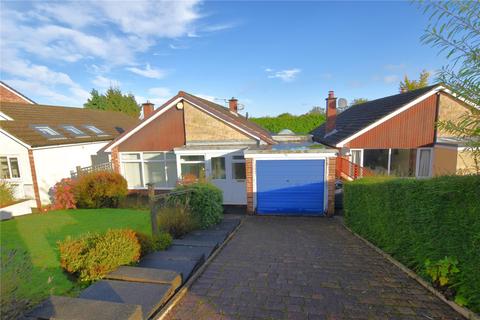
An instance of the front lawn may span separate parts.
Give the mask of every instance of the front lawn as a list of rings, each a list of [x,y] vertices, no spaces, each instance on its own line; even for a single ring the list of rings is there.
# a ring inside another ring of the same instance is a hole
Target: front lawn
[[[60,295],[74,295],[82,288],[74,281],[70,280],[68,275],[61,270],[59,260],[59,253],[56,241],[65,239],[69,235],[74,237],[89,232],[102,232],[108,229],[127,228],[150,234],[150,220],[148,211],[143,210],[121,209],[82,209],[80,210],[66,210],[54,211],[43,214],[34,214],[7,221],[0,222],[0,242],[3,255],[10,249],[22,250],[27,252],[33,266],[31,278],[28,282],[22,284],[18,291],[20,295],[27,297],[36,302],[51,294]]]

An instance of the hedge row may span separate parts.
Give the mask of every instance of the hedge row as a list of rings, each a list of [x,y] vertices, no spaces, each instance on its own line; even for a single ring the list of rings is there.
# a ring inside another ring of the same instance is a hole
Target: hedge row
[[[250,118],[250,120],[256,123],[272,133],[277,133],[283,129],[289,129],[298,134],[307,134],[320,125],[325,121],[325,115],[323,114],[314,113],[299,115],[297,116],[286,113],[280,115],[276,117],[270,117]]]
[[[422,180],[386,178],[367,178],[344,184],[344,195],[345,220],[348,226],[356,232],[375,244],[427,279],[425,261],[438,261],[446,257],[457,258],[459,271],[455,276],[453,287],[458,295],[467,300],[467,306],[475,312],[480,312],[480,176],[450,176]]]

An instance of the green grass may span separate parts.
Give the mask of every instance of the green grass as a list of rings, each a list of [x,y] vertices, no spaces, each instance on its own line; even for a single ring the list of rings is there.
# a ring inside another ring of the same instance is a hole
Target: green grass
[[[30,281],[21,284],[18,293],[22,296],[30,298],[33,302],[37,302],[51,294],[60,295],[76,295],[81,288],[80,285],[63,272],[60,266],[57,241],[62,240],[69,236],[75,237],[88,232],[102,232],[109,229],[122,228],[128,228],[150,234],[150,223],[148,211],[127,209],[84,209],[80,210],[66,210],[54,211],[43,214],[35,214],[17,218],[12,220],[0,222],[0,242],[3,254],[11,248],[28,252],[33,267]]]

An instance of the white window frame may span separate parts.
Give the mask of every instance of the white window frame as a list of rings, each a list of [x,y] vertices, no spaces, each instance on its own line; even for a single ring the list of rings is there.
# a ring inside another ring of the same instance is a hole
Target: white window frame
[[[84,125],[85,128],[91,132],[98,136],[108,136],[110,135],[106,133],[102,130],[93,125]],[[127,151],[126,153],[128,153]]]
[[[20,159],[18,155],[0,155],[0,157],[5,157],[7,158],[7,162],[9,174],[10,178],[0,178],[0,180],[5,181],[13,181],[17,182],[22,180],[22,172],[20,163]],[[20,177],[12,178],[12,170],[10,162],[11,157],[12,158],[16,158],[18,166],[19,176]]]
[[[167,162],[176,162],[177,176],[178,180],[178,160],[173,158],[167,160],[167,153],[171,153],[172,155],[176,155],[171,151],[147,151],[145,152],[120,152],[119,155],[120,167],[122,175],[125,177],[125,172],[124,168],[123,163],[140,163],[141,171],[141,187],[130,188],[128,189],[136,190],[138,189],[143,190],[148,188],[146,180],[146,176],[145,163],[159,163],[163,162],[165,165],[165,186],[156,186],[155,189],[162,190],[171,190],[175,188],[174,186],[167,186],[168,182]],[[163,160],[152,160],[144,158],[144,153],[152,153],[163,154]],[[127,154],[139,154],[139,159],[130,160],[126,160],[122,159],[122,155]]]
[[[207,168],[207,155],[204,153],[184,153],[180,154],[177,154],[177,171],[178,179],[182,179],[183,177],[183,173],[181,169],[181,165],[184,164],[199,164],[203,163],[204,164],[204,168],[205,178],[210,177],[211,172]],[[181,158],[183,157],[187,157],[190,156],[203,156],[203,160],[185,160]],[[210,159],[208,159],[208,162],[210,162]]]
[[[228,179],[227,168],[227,163],[228,163],[226,155],[222,155],[216,156],[217,155],[213,155],[209,158],[210,166],[210,176],[212,180],[226,181]],[[214,171],[212,160],[216,158],[223,158],[224,160],[224,165],[225,177],[223,178],[215,178],[213,175],[213,169]]]
[[[65,125],[63,126],[62,126],[65,131],[69,131],[68,132],[76,137],[88,137],[88,135],[84,133],[84,132],[73,125]]]
[[[34,125],[33,128],[38,132],[45,137],[50,140],[61,139],[66,139],[63,135],[54,129],[47,125]]]

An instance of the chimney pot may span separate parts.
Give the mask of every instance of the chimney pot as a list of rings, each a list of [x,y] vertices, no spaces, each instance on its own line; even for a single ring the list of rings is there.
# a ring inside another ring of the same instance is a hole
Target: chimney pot
[[[336,124],[336,113],[337,115],[336,106],[336,99],[337,99],[334,95],[334,90],[333,92],[332,90],[328,92],[328,98],[326,98],[326,127],[325,134],[328,134],[334,130],[335,130]]]
[[[238,100],[233,97],[229,100],[229,110],[232,112],[237,113],[238,111]]]
[[[148,117],[152,114],[153,114],[154,110],[154,104],[150,102],[147,100],[148,101],[142,104],[143,112],[143,117],[144,119]]]

